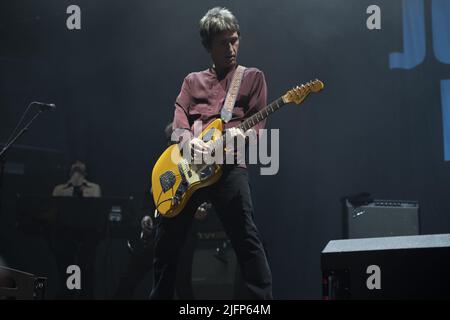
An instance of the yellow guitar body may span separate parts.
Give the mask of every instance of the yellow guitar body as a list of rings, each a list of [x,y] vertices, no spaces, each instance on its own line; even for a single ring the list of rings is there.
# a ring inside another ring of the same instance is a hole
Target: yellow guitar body
[[[180,213],[187,203],[194,192],[199,189],[216,183],[220,178],[222,174],[222,166],[217,164],[210,165],[189,163],[181,154],[178,144],[174,144],[167,148],[158,159],[152,171],[152,183],[153,197],[156,208],[160,215],[168,217],[173,217]],[[205,142],[217,140],[222,137],[223,129],[223,123],[221,119],[216,119],[204,129],[198,138],[202,138]]]
[[[199,189],[216,183],[220,178],[222,174],[222,164],[200,164],[190,163],[190,157],[183,157],[177,144],[174,144],[165,150],[156,163],[152,172],[152,183],[153,197],[156,208],[160,215],[167,217],[173,217],[180,213],[187,203],[194,192]],[[294,88],[288,91],[282,96],[253,115],[241,123],[238,128],[246,131],[275,111],[285,104],[290,103],[300,104],[312,92],[318,92],[322,90],[324,85],[321,81],[316,79],[305,84]],[[216,119],[203,130],[199,137],[204,141],[214,143],[213,141],[222,139],[223,129],[223,123],[221,119]]]

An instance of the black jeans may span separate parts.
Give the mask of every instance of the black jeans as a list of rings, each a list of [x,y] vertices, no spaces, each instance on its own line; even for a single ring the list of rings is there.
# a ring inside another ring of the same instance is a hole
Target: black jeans
[[[260,236],[253,219],[253,210],[247,169],[231,166],[224,166],[223,175],[218,183],[204,189],[200,189],[194,194],[185,208],[180,214],[173,218],[160,217],[157,226],[155,242],[154,275],[154,285],[150,299],[173,299],[176,273],[180,249],[185,241],[187,233],[190,228],[194,214],[199,205],[207,199],[211,201],[213,206],[219,217],[236,253],[248,294],[248,299],[272,299],[272,276]]]

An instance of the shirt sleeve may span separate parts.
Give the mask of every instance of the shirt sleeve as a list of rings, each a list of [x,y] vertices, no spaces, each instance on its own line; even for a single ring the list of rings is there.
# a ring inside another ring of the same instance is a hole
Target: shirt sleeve
[[[191,96],[189,82],[189,74],[184,80],[179,94],[176,99],[175,104],[174,116],[172,126],[173,132],[179,137],[178,142],[183,144],[192,138],[188,114],[189,114],[189,109],[191,102]],[[176,140],[172,142],[177,142]]]
[[[256,113],[264,108],[267,104],[267,86],[263,72],[258,70],[255,76],[253,83],[251,94],[249,101],[249,108],[246,117],[248,117]],[[259,135],[259,129],[264,129],[266,125],[266,119],[256,124],[253,128]]]
[[[95,184],[94,186],[93,195],[91,196],[96,197],[101,197],[101,187],[99,185]]]
[[[62,189],[63,189],[63,185],[57,185],[56,187],[55,185],[53,192],[52,191],[52,196],[61,196],[63,194]]]
[[[174,116],[172,129],[185,129],[190,130],[190,126],[188,117],[189,107],[191,102],[191,98],[188,75],[184,80],[179,94],[176,99],[175,104]]]

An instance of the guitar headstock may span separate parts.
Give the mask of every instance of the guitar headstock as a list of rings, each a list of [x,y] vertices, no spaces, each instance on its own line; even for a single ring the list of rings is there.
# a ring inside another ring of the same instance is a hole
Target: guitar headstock
[[[292,103],[299,104],[308,96],[310,92],[317,92],[321,91],[324,87],[324,86],[323,82],[317,79],[316,79],[300,86],[298,86],[288,91],[284,94],[282,98],[285,104],[286,103]]]

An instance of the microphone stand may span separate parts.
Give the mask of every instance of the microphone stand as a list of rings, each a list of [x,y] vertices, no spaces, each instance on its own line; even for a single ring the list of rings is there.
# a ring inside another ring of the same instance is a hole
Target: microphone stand
[[[2,212],[3,189],[3,183],[5,167],[5,163],[6,155],[10,148],[29,128],[35,119],[38,118],[43,111],[43,109],[39,108],[38,112],[34,115],[32,119],[6,144],[0,152],[0,217]]]

